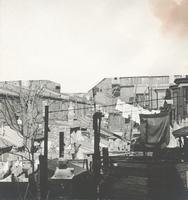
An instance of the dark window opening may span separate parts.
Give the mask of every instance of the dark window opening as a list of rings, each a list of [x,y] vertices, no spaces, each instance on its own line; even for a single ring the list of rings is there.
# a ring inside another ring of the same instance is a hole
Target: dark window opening
[[[115,97],[119,97],[120,95],[120,89],[121,89],[119,84],[113,84],[112,87],[112,96]]]
[[[60,86],[56,86],[55,88],[56,90],[60,90]]]

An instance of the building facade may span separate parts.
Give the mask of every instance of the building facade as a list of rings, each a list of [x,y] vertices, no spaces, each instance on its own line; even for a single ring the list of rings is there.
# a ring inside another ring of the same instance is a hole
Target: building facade
[[[49,157],[53,158],[57,158],[59,155],[59,135],[62,131],[64,134],[64,143],[66,144],[65,148],[68,153],[71,149],[69,148],[70,140],[70,129],[76,125],[77,126],[82,127],[81,119],[87,115],[91,109],[91,105],[87,99],[83,96],[75,94],[67,94],[61,93],[61,88],[60,84],[51,81],[45,80],[34,80],[30,81],[12,81],[0,82],[0,123],[1,127],[8,126],[12,129],[19,132],[25,136],[28,133],[32,133],[29,135],[35,139],[40,139],[35,135],[37,135],[43,138],[44,128],[44,106],[49,105],[49,140],[50,144],[49,151]],[[85,123],[83,126],[87,128],[91,124]],[[35,131],[37,134],[34,135]],[[28,132],[28,127],[30,128]]]
[[[122,77],[106,78],[104,79],[100,82],[88,92],[91,98],[93,97],[93,93],[95,93],[95,99],[97,103],[104,105],[108,105],[115,104],[118,98],[127,103],[134,104],[132,103],[137,103],[143,107],[149,109],[158,109],[163,105],[165,96],[166,90],[169,86],[170,81],[170,77],[168,76],[139,76],[135,77]]]
[[[167,100],[171,100],[172,106],[171,105],[172,109],[171,118],[173,122],[175,121],[178,123],[182,122],[182,120],[184,120],[188,119],[188,76],[183,77],[185,78],[179,78],[175,79],[174,84],[175,85],[171,85],[170,88],[169,93],[166,98]]]

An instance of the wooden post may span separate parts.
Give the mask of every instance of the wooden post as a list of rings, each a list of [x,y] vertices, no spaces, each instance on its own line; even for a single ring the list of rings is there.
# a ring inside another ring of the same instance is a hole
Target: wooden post
[[[64,132],[60,132],[59,135],[59,157],[64,157]]]
[[[39,158],[40,165],[39,172],[40,172],[39,177],[39,183],[40,187],[39,192],[40,190],[40,200],[45,200],[47,196],[48,188],[47,179],[48,181],[48,179],[46,175],[46,169],[45,171],[46,165],[46,160],[44,156],[42,155],[40,155]]]
[[[85,160],[86,164],[86,169],[88,172],[89,169],[88,160],[87,159]]]
[[[44,156],[46,160],[47,163],[48,155],[48,133],[49,129],[48,126],[48,122],[49,108],[48,106],[45,106],[45,110],[44,125]]]
[[[48,130],[49,132],[48,123],[49,107],[47,106],[45,106],[45,110],[44,123],[44,153],[43,157],[42,155],[39,156],[40,166],[40,196],[41,200],[42,200],[46,199],[48,192]]]
[[[108,148],[104,148],[106,147],[102,148],[103,156],[103,168],[104,174],[106,172],[109,166],[109,157]]]
[[[98,128],[98,113],[96,112],[93,116],[93,121],[94,137],[94,148],[93,163],[93,168],[94,176],[96,176],[97,177],[100,173],[100,162],[99,164],[100,156],[100,151],[99,147],[100,141],[100,136]]]
[[[180,136],[179,138],[179,142],[180,148],[184,147],[182,145],[182,140]]]
[[[94,137],[94,147],[93,164],[93,171],[95,176],[98,177],[99,177],[100,173],[101,166],[100,153],[100,136],[101,122],[102,116],[103,116],[101,112],[96,112],[93,116],[93,121]]]

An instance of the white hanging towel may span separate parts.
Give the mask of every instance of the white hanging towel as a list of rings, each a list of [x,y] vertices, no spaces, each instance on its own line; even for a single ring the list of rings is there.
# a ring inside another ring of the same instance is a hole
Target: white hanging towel
[[[168,148],[174,148],[178,147],[177,141],[173,134],[172,133],[173,130],[170,126],[170,141],[167,147]]]

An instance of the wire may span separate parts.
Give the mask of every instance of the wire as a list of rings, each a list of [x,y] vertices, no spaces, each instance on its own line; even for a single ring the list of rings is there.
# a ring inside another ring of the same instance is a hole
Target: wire
[[[94,104],[92,104],[93,106],[83,108],[67,109],[58,110],[50,111],[48,112],[50,113],[65,112],[79,110],[92,109],[94,108]],[[164,98],[158,98],[156,99],[149,100],[139,101],[135,101],[131,102],[134,104],[135,103],[139,104],[137,103],[153,102],[151,101],[165,100]],[[105,105],[101,105],[98,107],[102,108],[111,107],[118,105],[122,105],[125,103],[119,103],[121,104],[113,103],[115,104]],[[171,99],[180,97],[184,97],[182,96],[174,96],[176,97],[171,97]]]

